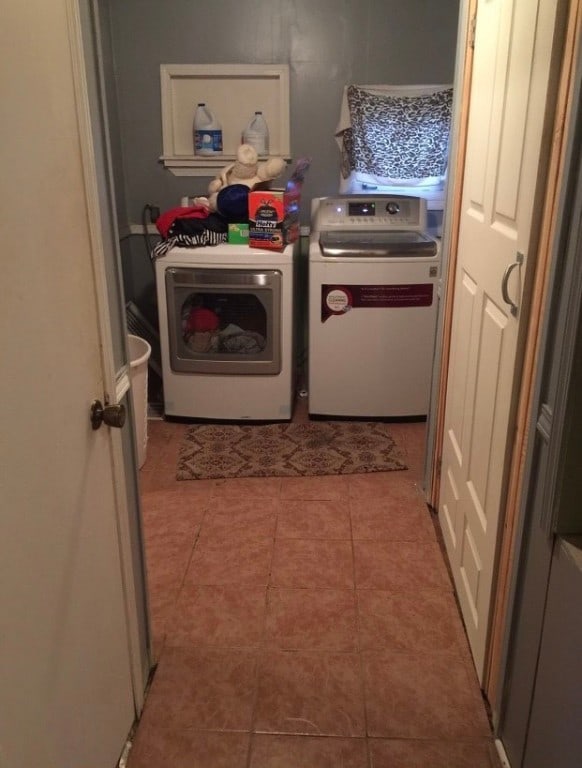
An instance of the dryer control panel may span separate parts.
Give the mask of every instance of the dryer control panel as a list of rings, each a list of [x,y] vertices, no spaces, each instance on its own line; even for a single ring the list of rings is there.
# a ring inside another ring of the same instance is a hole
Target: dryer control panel
[[[326,231],[381,231],[390,230],[413,231],[425,231],[427,222],[426,200],[417,197],[398,195],[379,195],[375,196],[342,195],[335,197],[322,198],[313,201],[311,233]]]

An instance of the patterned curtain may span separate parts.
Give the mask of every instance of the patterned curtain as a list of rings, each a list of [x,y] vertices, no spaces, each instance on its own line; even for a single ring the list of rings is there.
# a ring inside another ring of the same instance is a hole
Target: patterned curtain
[[[383,95],[372,93],[358,86],[352,85],[347,88],[347,100],[351,126],[342,131],[342,174],[346,179],[352,171],[361,172],[381,179],[383,183],[416,182],[429,178],[442,177],[446,174],[452,106],[453,88],[446,88],[428,95]]]

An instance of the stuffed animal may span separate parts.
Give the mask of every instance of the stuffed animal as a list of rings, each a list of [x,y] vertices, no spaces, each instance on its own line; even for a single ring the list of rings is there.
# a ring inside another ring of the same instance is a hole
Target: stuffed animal
[[[209,194],[208,198],[195,198],[194,202],[198,205],[207,205],[211,211],[217,211],[229,218],[230,208],[234,201],[231,196],[222,195],[223,203],[229,210],[220,210],[219,193],[229,187],[237,185],[237,189],[233,191],[240,210],[241,196],[248,196],[248,192],[258,186],[274,179],[281,175],[286,165],[284,160],[279,157],[273,157],[261,163],[258,162],[258,156],[255,148],[247,144],[241,144],[238,148],[236,161],[226,166],[218,176],[210,182],[208,189]]]

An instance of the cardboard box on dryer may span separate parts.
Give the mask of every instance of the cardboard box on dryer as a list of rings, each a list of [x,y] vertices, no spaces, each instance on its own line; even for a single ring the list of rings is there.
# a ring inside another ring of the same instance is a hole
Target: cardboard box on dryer
[[[285,243],[284,220],[284,190],[268,190],[260,191],[254,190],[249,193],[249,243],[251,247],[283,250]]]
[[[281,250],[289,243],[294,243],[299,237],[300,232],[299,213],[302,184],[310,163],[310,159],[300,159],[284,189],[266,190],[254,190],[249,193],[249,243],[251,247]]]

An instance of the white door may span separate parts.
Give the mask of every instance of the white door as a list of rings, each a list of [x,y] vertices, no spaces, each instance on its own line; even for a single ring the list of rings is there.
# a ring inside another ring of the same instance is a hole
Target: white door
[[[95,200],[91,196],[87,106],[83,84],[79,19],[75,2],[34,0],[23,3],[13,0],[4,4],[0,40],[0,100],[3,118],[0,144],[2,259],[0,315],[0,406],[1,410],[0,453],[0,766],[4,768],[114,768],[135,717],[131,616],[127,560],[122,560],[120,532],[123,528],[123,474],[119,472],[120,432],[105,427],[93,432],[89,419],[90,403],[112,389],[111,338],[107,331],[102,264],[95,252]]]
[[[519,308],[533,268],[535,223],[539,216],[545,152],[544,128],[553,115],[546,113],[550,74],[554,66],[554,32],[559,0],[478,0],[465,172],[460,227],[441,475],[440,520],[477,671],[483,677],[500,516],[503,510],[506,461],[511,445],[511,432],[520,338],[526,312],[511,309],[508,298]],[[511,270],[503,296],[502,282],[511,264]]]

